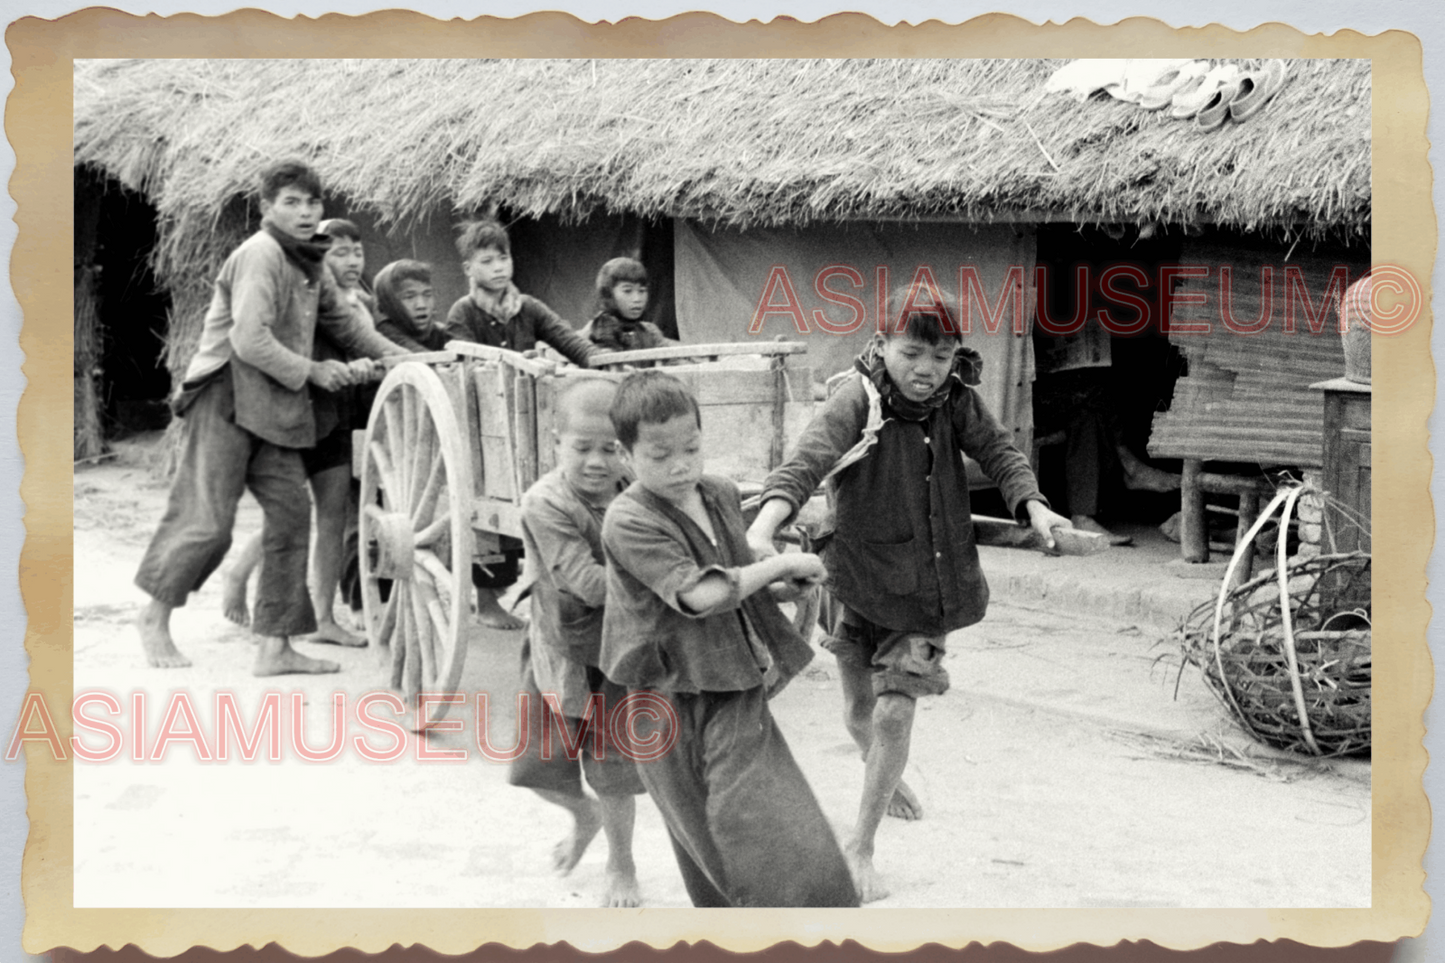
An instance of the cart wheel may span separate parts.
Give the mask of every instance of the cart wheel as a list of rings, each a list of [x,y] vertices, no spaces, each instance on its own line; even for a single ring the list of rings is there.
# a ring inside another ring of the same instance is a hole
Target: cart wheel
[[[411,707],[418,692],[454,692],[459,681],[465,657],[464,634],[470,602],[470,565],[474,551],[469,502],[474,489],[470,464],[451,398],[436,373],[422,363],[403,363],[394,368],[382,383],[369,418],[361,477],[360,556],[365,620],[369,641],[381,651],[389,668],[389,683]],[[443,703],[432,707],[429,721],[440,719],[448,707]]]

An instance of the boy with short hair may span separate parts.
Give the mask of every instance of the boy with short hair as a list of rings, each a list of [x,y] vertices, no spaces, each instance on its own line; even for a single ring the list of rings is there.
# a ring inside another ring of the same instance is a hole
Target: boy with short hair
[[[1028,462],[973,388],[981,379],[982,356],[960,344],[957,301],[912,307],[913,292],[905,287],[892,293],[886,311],[899,327],[877,335],[800,438],[789,459],[769,476],[747,541],[761,557],[772,553],[775,529],[794,516],[824,480],[829,480],[837,527],[825,549],[836,616],[825,645],[837,658],[843,684],[846,726],[865,758],[865,783],[856,826],[844,850],[865,903],[887,895],[873,868],[874,836],[884,811],[908,819],[920,818],[922,809],[901,779],[907,760],[916,698],[944,693],[950,683],[942,663],[945,633],[980,621],[989,596],[975,547],[967,474],[959,452],[974,458],[997,485],[1011,510],[1053,546],[1052,527],[1070,528],[1068,520],[1048,509]]]
[[[599,665],[606,582],[601,536],[604,511],[627,482],[620,447],[607,413],[617,389],[611,381],[589,378],[568,386],[557,399],[556,466],[528,489],[521,502],[523,539],[532,579],[530,632],[523,648],[523,683],[529,694],[527,751],[511,765],[510,783],[534,789],[543,799],[569,810],[574,830],[554,849],[554,868],[564,875],[574,869],[600,825],[610,846],[603,907],[635,907],[642,904],[631,850],[636,795],[646,793],[631,757],[617,749],[605,715],[623,702],[627,691],[606,678]],[[580,763],[554,750],[553,759],[543,760],[540,749],[542,728],[556,724],[588,747]],[[599,798],[595,802],[583,792],[582,774]],[[542,692],[556,697],[555,705],[543,702]]]
[[[335,618],[335,600],[345,559],[344,544],[348,518],[356,513],[351,501],[352,429],[365,426],[365,412],[359,412],[358,387],[347,386],[333,392],[313,387],[311,393],[318,443],[300,453],[315,507],[316,535],[312,551],[313,584],[312,599],[317,625],[313,641],[356,647],[366,646],[366,640],[341,626]],[[324,261],[343,301],[360,324],[375,330],[370,297],[360,285],[365,256],[359,230],[350,220],[336,218],[321,222],[314,240],[329,239]],[[248,580],[261,561],[262,536],[259,532],[245,545],[224,579],[223,614],[231,621],[247,627],[251,622],[246,596]],[[316,333],[312,356],[317,360],[349,360],[323,328]]]
[[[435,316],[435,298],[432,286],[432,271],[429,264],[411,259],[401,259],[390,263],[379,271],[373,283],[380,315],[377,330],[394,343],[411,351],[422,352],[442,350],[450,339],[443,324]]]
[[[580,335],[603,351],[616,352],[638,350],[674,345],[678,343],[666,337],[655,324],[641,320],[648,306],[648,277],[644,264],[632,258],[621,257],[608,260],[600,270],[594,285],[603,309],[581,330]]]
[[[610,415],[637,481],[611,503],[602,528],[608,578],[600,663],[607,677],[669,709],[658,713],[667,731],[636,737],[672,747],[658,758],[638,763],[638,773],[662,813],[690,897],[696,906],[857,906],[857,897],[833,833],[768,709],[767,697],[804,667],[813,653],[763,591],[780,582],[791,590],[816,582],[825,574],[818,556],[803,553],[777,554],[756,563],[746,542],[738,489],[730,480],[703,474],[699,408],[683,383],[659,370],[631,373],[620,385]],[[764,686],[770,668],[777,681]]]
[[[595,349],[544,303],[534,297],[521,293],[512,282],[513,264],[509,239],[504,226],[489,219],[464,223],[460,227],[456,244],[469,285],[469,293],[456,301],[448,312],[446,327],[451,338],[524,352],[534,349],[539,341],[549,345],[575,364],[586,366]]]
[[[307,556],[310,522],[300,451],[316,443],[316,421],[307,385],[330,391],[346,386],[372,365],[312,360],[313,343],[318,322],[344,350],[365,359],[406,353],[364,326],[344,303],[324,266],[325,246],[312,243],[322,215],[320,178],[302,161],[280,161],[267,166],[260,176],[262,228],[229,256],[219,273],[198,346],[172,408],[187,420],[184,446],[165,514],[139,568],[135,583],[153,597],[136,621],[148,662],[157,667],[179,667],[191,664],[176,648],[169,629],[170,614],[216,570],[230,545],[237,504],[245,488],[252,491],[264,511],[262,570],[252,628],[261,638],[253,670],[257,676],[338,671],[337,663],[308,658],[292,649],[289,638],[315,631],[316,623],[307,590]]]
[[[534,351],[539,341],[549,345],[575,364],[585,366],[596,349],[539,299],[521,293],[512,282],[513,264],[506,228],[492,219],[462,223],[456,244],[469,285],[469,293],[456,301],[447,314],[446,329],[447,340],[463,340],[521,352]],[[506,630],[521,628],[525,623],[502,608],[498,597],[517,580],[521,550],[515,540],[503,536],[500,543],[504,560],[484,568],[474,565],[472,579],[476,591],[478,618],[485,625]]]

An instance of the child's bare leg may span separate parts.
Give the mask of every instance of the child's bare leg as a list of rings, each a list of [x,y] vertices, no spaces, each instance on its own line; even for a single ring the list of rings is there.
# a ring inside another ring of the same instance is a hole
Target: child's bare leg
[[[885,693],[878,697],[872,720],[873,741],[866,758],[864,787],[856,828],[844,848],[844,855],[853,873],[861,903],[875,901],[889,895],[872,864],[876,831],[906,765],[910,746],[915,704],[912,698],[896,693]]]
[[[169,621],[173,607],[153,598],[145,607],[137,618],[136,624],[147,660],[151,666],[166,668],[191,666],[191,662],[176,649],[169,628]]]
[[[223,614],[229,621],[247,628],[250,623],[250,615],[247,603],[247,587],[250,577],[260,562],[262,553],[262,535],[258,532],[242,546],[235,561],[223,579]]]
[[[516,630],[525,626],[526,622],[503,609],[500,604],[498,590],[478,586],[476,590],[477,606],[477,615],[482,624],[494,628],[505,630]]]
[[[335,620],[334,605],[343,562],[346,515],[350,491],[350,466],[341,465],[321,472],[310,478],[316,509],[316,539],[313,546],[312,565],[315,574],[312,597],[317,623],[315,641],[358,647],[367,646],[367,640],[344,629]]]
[[[553,848],[553,868],[560,875],[565,876],[573,870],[584,854],[588,846],[602,826],[602,817],[598,803],[585,795],[576,795],[559,791],[539,788],[534,790],[542,799],[568,810],[574,821],[572,831]]]
[[[608,842],[609,850],[606,871],[606,888],[601,905],[607,908],[633,908],[642,904],[632,851],[632,843],[636,809],[635,798],[630,795],[613,795],[599,794],[603,830]]]
[[[259,677],[287,674],[320,674],[339,672],[340,664],[328,660],[314,659],[295,651],[286,637],[261,637],[252,674]]]
[[[866,762],[872,742],[872,730],[876,699],[872,689],[872,671],[839,662],[844,697],[845,725]],[[912,789],[900,778],[886,809],[886,815],[908,821],[922,819],[923,807]]]

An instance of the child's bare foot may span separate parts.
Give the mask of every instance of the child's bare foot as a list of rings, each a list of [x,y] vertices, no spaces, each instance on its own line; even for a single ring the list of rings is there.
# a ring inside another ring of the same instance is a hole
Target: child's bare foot
[[[634,908],[642,905],[639,884],[634,871],[616,870],[609,868],[605,873],[606,885],[601,905],[605,908]]]
[[[485,589],[478,589],[478,604],[477,617],[482,624],[489,627],[508,631],[520,629],[527,625],[526,621],[511,614],[501,607],[493,591]]]
[[[923,807],[911,788],[900,779],[886,810],[886,815],[908,821],[915,821],[923,818]]]
[[[247,579],[245,573],[239,573],[234,569],[223,578],[222,593],[222,607],[225,618],[241,627],[249,627],[250,621],[247,600]]]
[[[335,644],[348,647],[366,647],[368,643],[367,639],[354,634],[341,627],[334,619],[318,619],[318,625],[315,634],[311,637],[311,641],[315,642]]]
[[[843,853],[859,896],[860,904],[878,901],[888,896],[890,892],[883,884],[881,878],[873,866],[871,855],[863,855],[853,843],[844,848]]]
[[[591,841],[598,833],[602,824],[601,816],[597,804],[589,799],[587,805],[574,809],[574,824],[571,833],[555,845],[553,852],[553,868],[558,875],[565,876],[574,869],[584,854]]]
[[[253,675],[260,677],[287,674],[319,674],[334,673],[340,670],[340,664],[327,660],[313,659],[294,650],[286,638],[279,639],[264,639],[257,653],[257,657],[253,667]]]
[[[153,601],[142,610],[135,622],[149,665],[162,668],[175,668],[191,666],[192,662],[177,650],[169,631],[170,608]]]
[[[1178,490],[1181,486],[1181,476],[1155,468],[1143,462],[1126,447],[1120,444],[1117,449],[1124,472],[1124,481],[1127,489],[1163,492]]]

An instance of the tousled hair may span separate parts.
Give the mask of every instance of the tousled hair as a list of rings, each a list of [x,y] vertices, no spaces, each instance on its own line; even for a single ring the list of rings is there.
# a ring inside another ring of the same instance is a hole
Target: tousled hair
[[[627,257],[612,258],[604,263],[597,276],[595,284],[596,293],[603,306],[609,309],[615,309],[615,303],[612,296],[613,290],[619,283],[630,282],[644,285],[648,283],[648,276],[644,265],[636,259]]]
[[[463,260],[471,258],[477,251],[489,248],[494,248],[506,254],[510,254],[510,241],[506,230],[497,220],[487,219],[464,222],[457,226],[458,236],[456,240],[456,249]]]
[[[931,293],[938,295],[938,301],[928,305],[915,304],[904,318],[901,314],[911,295],[918,293],[910,284],[894,288],[886,301],[886,326],[882,333],[886,339],[901,335],[915,338],[933,346],[945,340],[962,341],[960,330],[961,312],[958,299],[950,293],[932,289]]]
[[[360,243],[362,239],[360,230],[354,222],[344,218],[332,218],[324,221],[318,226],[318,233],[324,234],[333,239],[342,238]]]
[[[585,377],[577,379],[562,391],[555,404],[555,434],[559,437],[571,429],[575,415],[578,411],[608,413],[617,393],[617,383],[605,378]]]
[[[268,203],[273,202],[282,190],[289,186],[295,186],[308,192],[318,198],[322,195],[321,179],[314,169],[304,162],[296,159],[285,159],[270,163],[263,168],[257,180],[261,199]]]
[[[700,410],[696,400],[683,382],[673,376],[657,370],[630,373],[619,385],[609,413],[619,441],[630,452],[636,443],[641,424],[662,424],[680,416],[692,415],[700,429],[701,425]]]

